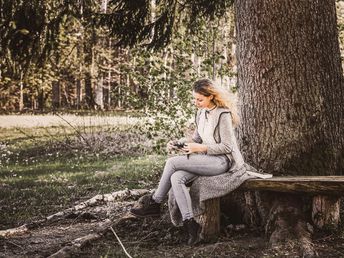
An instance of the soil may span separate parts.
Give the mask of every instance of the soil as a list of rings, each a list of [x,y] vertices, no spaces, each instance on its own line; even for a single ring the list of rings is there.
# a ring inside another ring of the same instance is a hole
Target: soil
[[[113,233],[117,234],[127,251],[133,257],[243,257],[300,257],[299,251],[296,244],[291,242],[279,246],[271,247],[261,230],[248,228],[243,225],[224,225],[218,240],[213,243],[202,243],[192,247],[185,245],[186,237],[182,228],[175,227],[171,224],[166,206],[163,216],[157,219],[151,218],[140,219],[128,215],[128,211],[135,201],[126,199],[120,201],[103,203],[88,207],[79,212],[62,217],[52,222],[46,222],[24,234],[0,238],[0,257],[47,257],[55,253],[65,246],[71,245],[72,241],[88,234],[99,231],[100,224],[109,219],[113,222],[112,227],[114,232],[110,229],[106,230],[99,239],[90,241],[67,255],[71,257],[127,257]],[[338,233],[315,232],[313,239],[315,249],[320,257],[344,257],[344,233]]]

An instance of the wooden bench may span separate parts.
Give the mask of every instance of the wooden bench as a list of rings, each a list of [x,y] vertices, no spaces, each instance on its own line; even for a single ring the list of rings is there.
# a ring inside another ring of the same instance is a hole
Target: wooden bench
[[[283,177],[275,177],[268,179],[250,179],[243,183],[239,188],[240,190],[249,191],[268,191],[290,193],[306,193],[312,196],[312,216],[313,222],[316,226],[321,228],[323,226],[329,221],[332,223],[339,223],[340,201],[340,197],[344,195],[344,176],[288,176]],[[214,239],[219,235],[220,229],[220,197],[205,201],[205,212],[200,218],[203,228],[203,237],[206,239]],[[327,214],[327,217],[319,216],[319,214]]]

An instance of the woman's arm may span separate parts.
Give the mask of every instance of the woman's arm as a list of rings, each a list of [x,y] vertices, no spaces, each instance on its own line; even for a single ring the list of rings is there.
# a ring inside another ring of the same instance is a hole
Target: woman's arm
[[[230,113],[223,113],[220,117],[218,128],[220,137],[220,143],[210,144],[188,143],[186,147],[183,149],[188,153],[194,153],[201,152],[206,153],[210,155],[227,154],[232,152],[232,147],[235,141],[235,136],[233,127],[232,123],[232,119]],[[198,133],[196,134],[200,137]]]
[[[197,128],[196,128],[193,133],[192,137],[192,141],[196,143],[202,143],[202,139],[198,132]]]
[[[231,153],[233,148],[232,147],[235,141],[235,137],[234,130],[232,122],[231,114],[229,113],[222,113],[219,119],[219,125],[218,131],[219,129],[220,142],[215,144],[207,144],[207,154],[212,155],[222,154],[226,154]]]

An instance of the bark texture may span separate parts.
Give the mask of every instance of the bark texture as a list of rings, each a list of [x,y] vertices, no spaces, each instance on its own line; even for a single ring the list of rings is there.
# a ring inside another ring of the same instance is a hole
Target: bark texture
[[[220,230],[220,199],[218,198],[214,198],[216,199],[212,199],[205,201],[205,213],[200,216],[200,223],[202,226],[202,230],[201,235],[204,240],[204,241],[209,242],[216,241],[218,237]]]
[[[312,209],[312,219],[315,226],[321,229],[337,229],[340,221],[340,198],[336,196],[326,196],[318,195],[313,198]]]
[[[335,0],[316,1],[312,0],[253,0],[241,1],[237,0],[235,4],[237,21],[236,25],[237,37],[238,83],[242,123],[239,133],[245,158],[254,165],[275,174],[318,175],[334,175],[343,173],[343,161],[344,125],[343,120],[344,106],[342,102],[344,98],[343,80],[336,23]]]
[[[59,108],[60,106],[60,85],[59,81],[53,81],[52,84],[52,105],[54,109]]]
[[[344,167],[344,125],[343,121],[344,107],[342,103],[344,98],[343,79],[337,30],[335,0],[249,0],[243,1],[235,0],[237,45],[239,108],[242,121],[239,133],[241,148],[246,160],[253,165],[275,175],[343,175]],[[266,227],[266,231],[273,245],[279,242],[286,243],[286,239],[297,239],[304,256],[314,256],[310,235],[312,231],[306,222],[306,216],[303,212],[303,200],[297,195],[266,192],[256,192],[256,201],[261,220]]]

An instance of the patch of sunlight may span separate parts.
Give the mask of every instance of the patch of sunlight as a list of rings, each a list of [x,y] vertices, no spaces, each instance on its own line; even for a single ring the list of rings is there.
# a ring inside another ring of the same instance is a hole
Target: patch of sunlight
[[[82,116],[67,114],[63,115],[0,115],[0,128],[11,128],[16,127],[25,128],[40,127],[63,126],[70,127],[70,125],[75,126],[90,126],[109,125],[113,126],[124,125],[134,125],[140,122],[142,119],[136,117],[126,116],[101,116],[97,115],[89,116]]]

